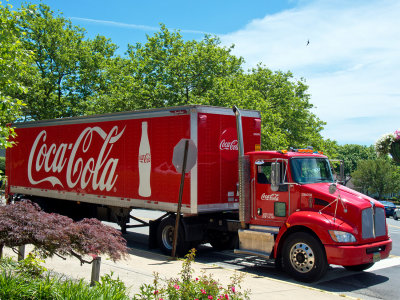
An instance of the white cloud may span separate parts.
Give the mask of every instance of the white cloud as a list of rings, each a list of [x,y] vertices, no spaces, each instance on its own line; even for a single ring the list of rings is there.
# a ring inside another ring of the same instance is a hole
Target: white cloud
[[[292,71],[296,78],[305,77],[311,94],[311,101],[316,107],[315,112],[320,118],[328,123],[323,132],[324,136],[336,140],[340,143],[350,143],[373,144],[383,133],[392,132],[400,126],[400,83],[400,4],[397,0],[348,1],[344,0],[332,1],[316,1],[301,2],[296,8],[254,20],[243,29],[221,37],[225,45],[236,44],[234,54],[244,57],[249,68],[260,62],[273,70]],[[309,39],[310,45],[306,45]]]
[[[95,19],[88,18],[74,17],[70,17],[71,20],[81,21],[82,22],[98,24],[106,26],[110,26],[137,30],[155,32],[160,30],[160,27],[150,26],[138,24],[126,23],[119,22],[107,20]],[[215,33],[211,33],[197,30],[184,29],[180,30],[179,31],[183,33],[200,34],[202,35],[207,34],[215,35]],[[177,29],[171,28],[173,29],[171,30],[179,30]]]

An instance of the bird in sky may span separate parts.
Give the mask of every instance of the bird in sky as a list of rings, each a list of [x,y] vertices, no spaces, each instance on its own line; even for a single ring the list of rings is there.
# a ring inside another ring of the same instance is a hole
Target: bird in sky
[[[310,41],[308,39],[306,45],[307,47],[310,43]]]

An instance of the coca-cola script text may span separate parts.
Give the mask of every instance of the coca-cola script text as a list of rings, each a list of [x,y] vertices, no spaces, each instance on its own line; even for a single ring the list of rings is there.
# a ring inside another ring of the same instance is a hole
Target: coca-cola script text
[[[84,190],[89,184],[93,190],[110,191],[115,184],[118,177],[116,171],[119,159],[111,156],[112,150],[114,145],[121,137],[125,129],[125,126],[119,133],[118,126],[114,126],[108,133],[99,127],[88,127],[82,131],[74,143],[53,143],[48,145],[46,142],[47,136],[46,130],[41,131],[37,136],[32,146],[29,157],[28,166],[28,179],[31,184],[35,185],[45,182],[49,182],[54,186],[59,184],[62,188],[66,184],[70,189],[78,186]],[[97,142],[96,137],[103,141],[100,151],[94,149]],[[45,172],[46,176],[42,176]],[[91,155],[85,155],[87,153]]]
[[[238,151],[238,141],[236,140],[234,140],[230,142],[225,141],[225,139],[223,139],[220,143],[220,150],[233,150]]]

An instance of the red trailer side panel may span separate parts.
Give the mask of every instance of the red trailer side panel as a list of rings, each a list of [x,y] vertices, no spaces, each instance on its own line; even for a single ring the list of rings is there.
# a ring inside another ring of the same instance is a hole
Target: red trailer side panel
[[[199,211],[238,209],[239,198],[237,193],[238,173],[238,144],[236,128],[236,120],[233,115],[211,114],[199,114],[198,156]],[[245,152],[254,151],[260,146],[260,119],[252,117],[243,117],[242,123],[243,127],[244,142]]]
[[[7,167],[10,193],[16,193],[100,204],[121,207],[136,207],[172,211],[176,211],[181,174],[176,171],[172,163],[173,149],[182,138],[192,138],[198,149],[198,160],[196,166],[185,177],[182,213],[197,213],[203,211],[215,211],[230,208],[236,208],[237,156],[237,140],[235,130],[235,119],[229,109],[214,108],[198,106],[189,106],[169,109],[150,110],[73,119],[54,120],[17,125],[16,145],[7,152]],[[254,150],[255,145],[260,143],[259,129],[254,117],[244,118],[245,139],[249,138],[250,143],[245,143],[246,151]]]

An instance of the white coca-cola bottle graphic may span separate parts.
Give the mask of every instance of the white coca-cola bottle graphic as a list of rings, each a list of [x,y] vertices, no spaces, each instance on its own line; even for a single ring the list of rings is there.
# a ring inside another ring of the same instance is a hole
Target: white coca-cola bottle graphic
[[[143,197],[151,197],[151,186],[150,182],[151,170],[151,156],[149,140],[148,135],[148,124],[145,120],[142,124],[142,132],[140,144],[139,149],[138,161],[139,173],[139,195]]]

